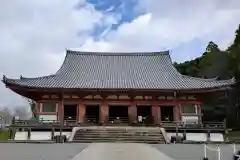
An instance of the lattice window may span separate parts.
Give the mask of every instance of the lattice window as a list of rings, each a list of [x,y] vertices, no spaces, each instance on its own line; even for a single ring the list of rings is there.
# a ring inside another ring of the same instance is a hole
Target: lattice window
[[[57,104],[55,103],[41,103],[41,106],[40,111],[43,112],[57,112]]]
[[[183,113],[197,113],[195,104],[185,104],[181,105],[182,114]]]

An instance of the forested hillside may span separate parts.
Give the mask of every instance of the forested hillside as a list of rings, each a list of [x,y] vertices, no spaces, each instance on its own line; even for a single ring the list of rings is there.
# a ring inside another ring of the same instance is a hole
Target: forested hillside
[[[233,44],[229,46],[227,50],[220,50],[217,44],[211,41],[207,46],[205,51],[202,56],[190,61],[187,61],[183,63],[176,63],[174,64],[180,73],[191,76],[205,78],[229,79],[233,77],[237,80],[237,84],[234,86],[232,91],[228,93],[228,99],[223,100],[219,98],[214,99],[212,102],[204,102],[203,108],[205,119],[210,119],[210,117],[214,118],[218,117],[220,119],[227,118],[228,124],[232,127],[236,127],[240,122],[240,104],[239,100],[240,90],[240,82],[239,84],[240,76],[240,24],[236,32],[235,38]],[[213,117],[213,112],[215,113]]]

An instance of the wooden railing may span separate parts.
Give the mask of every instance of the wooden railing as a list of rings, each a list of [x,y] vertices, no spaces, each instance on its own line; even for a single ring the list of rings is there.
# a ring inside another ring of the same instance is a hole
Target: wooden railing
[[[226,126],[225,122],[204,122],[200,124],[194,123],[185,123],[181,121],[171,121],[173,122],[167,121],[161,121],[160,126],[163,127],[167,128],[170,127],[185,128],[226,128]]]
[[[199,124],[187,124],[183,122],[179,121],[161,121],[159,125],[160,127],[167,128],[175,128],[182,129],[180,128],[191,129],[205,129],[203,128],[210,129],[222,129],[226,128],[226,126],[224,122],[206,122]],[[38,127],[45,126],[49,127],[53,126],[77,126],[82,125],[78,123],[77,120],[72,119],[70,120],[64,120],[64,123],[59,122],[61,121],[55,120],[14,120],[12,124],[12,125],[17,127],[24,126],[33,126]],[[107,125],[131,125],[128,118],[123,118],[109,117]],[[85,125],[99,125],[99,121],[95,118],[85,118],[84,126]],[[139,124],[144,125],[144,123],[136,123]]]
[[[98,125],[99,123],[99,121],[97,117],[85,117],[84,119],[84,123],[90,125]]]
[[[108,123],[111,124],[121,125],[122,124],[129,124],[129,120],[128,117],[109,117],[108,119]]]

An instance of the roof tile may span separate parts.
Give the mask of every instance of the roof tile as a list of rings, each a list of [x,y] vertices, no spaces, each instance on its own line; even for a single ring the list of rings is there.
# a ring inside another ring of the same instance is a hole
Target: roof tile
[[[13,84],[27,87],[48,88],[76,88],[100,89],[172,89],[176,90],[185,89],[196,89],[213,88],[225,86],[235,83],[234,79],[230,80],[218,81],[214,79],[204,79],[191,77],[180,74],[174,67],[168,52],[135,53],[104,53],[68,51],[67,52],[64,62],[59,70],[53,75],[35,78],[29,78],[13,79],[5,78],[4,82],[7,84]]]

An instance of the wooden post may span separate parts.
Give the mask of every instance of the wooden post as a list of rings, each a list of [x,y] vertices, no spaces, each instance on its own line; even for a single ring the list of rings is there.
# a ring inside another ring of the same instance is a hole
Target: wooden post
[[[183,139],[186,140],[186,130],[184,130],[183,135]]]
[[[225,129],[224,137],[224,141],[227,142],[229,141],[228,136],[228,129]]]
[[[181,121],[180,113],[180,109],[179,104],[176,104],[174,107],[174,121],[178,122]]]
[[[211,136],[210,135],[210,130],[208,130],[207,133],[207,141],[210,141],[211,137],[210,139]]]
[[[152,109],[152,113],[153,121],[154,125],[159,125],[160,123],[160,111],[161,113],[160,108],[158,105],[154,104],[153,103],[152,107],[151,111]]]
[[[56,129],[52,128],[51,135],[51,139],[54,140],[54,130]]]
[[[13,137],[13,130],[11,126],[9,129],[9,139],[11,139],[12,141]]]
[[[226,124],[226,119],[224,119],[224,125],[223,123],[224,127],[224,133],[225,131],[224,135],[224,139],[225,141],[229,141],[228,136],[229,132],[228,134],[227,122]]]
[[[131,103],[131,104],[128,108],[128,115],[130,123],[133,124],[137,123],[137,107],[135,103]]]
[[[60,138],[62,135],[62,131],[64,123],[64,119],[63,106],[64,105],[63,100],[63,92],[61,95],[61,103],[60,108],[61,106],[60,119]]]
[[[77,113],[78,117],[78,123],[82,124],[83,123],[84,123],[85,116],[86,108],[85,104],[81,101],[83,100],[79,101],[78,107],[77,111],[78,109],[78,115]]]
[[[27,133],[27,140],[30,140],[31,136],[31,128],[28,128]]]
[[[174,113],[173,117],[174,121],[178,121],[177,122],[181,121],[181,107],[179,103],[177,101],[177,94],[178,93],[174,92],[174,104],[175,102],[174,109]]]
[[[108,122],[109,110],[108,104],[104,101],[104,103],[103,101],[100,107],[100,123],[102,124],[106,124]]]
[[[178,128],[178,122],[176,122],[176,136],[178,136],[178,131],[179,133]]]
[[[195,105],[197,106],[198,122],[198,124],[202,124],[202,115],[201,108],[200,104]]]

